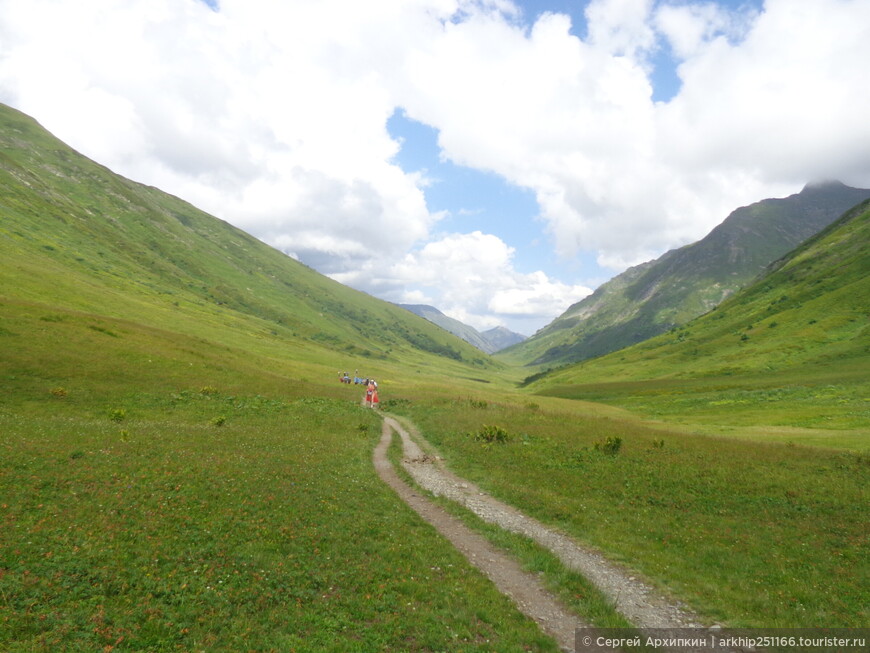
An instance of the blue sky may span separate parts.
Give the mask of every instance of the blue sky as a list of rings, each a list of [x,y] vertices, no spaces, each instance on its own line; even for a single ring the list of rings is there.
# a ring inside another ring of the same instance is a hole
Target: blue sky
[[[437,142],[438,134],[436,129],[408,118],[400,109],[390,117],[387,126],[390,134],[401,143],[401,148],[394,160],[407,172],[422,171],[431,180],[425,189],[426,202],[431,211],[447,213],[438,225],[440,230],[461,232],[478,230],[496,235],[517,251],[514,259],[519,270],[529,272],[539,268],[552,273],[561,265],[574,268],[572,275],[598,274],[597,266],[584,270],[578,269],[575,261],[548,261],[549,248],[545,245],[541,222],[537,220],[538,206],[533,191],[509,183],[496,174],[458,165],[442,158]]]
[[[98,0],[0,0],[0,100],[31,115],[69,145],[120,174],[175,194],[345,284],[392,302],[429,304],[479,329],[500,325],[530,335],[624,269],[701,238],[740,205],[797,192],[809,181],[828,178],[870,188],[870,90],[865,67],[870,58],[870,3],[863,0],[406,0]]]
[[[387,123],[388,132],[402,144],[394,160],[407,172],[423,172],[432,182],[425,190],[427,204],[432,212],[445,212],[446,216],[439,224],[440,229],[448,231],[480,230],[497,236],[515,250],[514,263],[518,272],[529,273],[540,270],[555,278],[578,281],[595,286],[613,276],[613,271],[597,265],[593,252],[581,252],[570,258],[552,256],[534,192],[511,183],[494,173],[455,164],[444,156],[438,144],[438,129],[409,118],[401,108],[397,108]],[[560,13],[571,17],[571,35],[584,40],[588,38],[585,10],[589,3],[581,0],[522,0],[515,3],[522,13],[515,19],[529,29],[543,13]],[[673,53],[667,43],[661,42],[650,58],[653,102],[666,102],[679,93],[680,82]],[[729,10],[737,11],[760,10],[761,0],[719,0],[717,4]]]
[[[585,10],[589,3],[583,0],[522,0],[515,3],[522,8],[524,21],[530,24],[545,12],[563,13],[570,16],[572,24],[571,33],[577,37],[584,40],[588,38],[587,24]],[[653,99],[657,101],[667,101],[674,97],[679,89],[680,81],[675,69],[675,63],[671,49],[666,42],[662,42],[652,58],[653,70],[651,77],[653,88]],[[716,4],[729,11],[760,10],[763,4],[761,0],[711,0],[710,4]],[[690,4],[688,1],[679,4]]]

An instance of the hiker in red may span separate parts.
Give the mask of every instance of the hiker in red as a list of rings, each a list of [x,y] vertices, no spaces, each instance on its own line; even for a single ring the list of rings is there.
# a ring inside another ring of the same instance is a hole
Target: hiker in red
[[[377,384],[374,379],[370,379],[367,387],[366,396],[366,403],[373,408],[377,408],[379,403],[377,388]]]

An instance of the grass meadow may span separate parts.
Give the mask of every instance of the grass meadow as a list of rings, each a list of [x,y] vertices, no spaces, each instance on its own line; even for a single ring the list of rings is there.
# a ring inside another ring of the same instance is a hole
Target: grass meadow
[[[0,648],[7,651],[70,650],[256,650],[298,651],[445,650],[556,650],[512,606],[377,479],[369,459],[379,431],[379,421],[352,400],[317,398],[281,399],[229,396],[210,390],[182,392],[163,397],[136,397],[136,416],[112,412],[94,420],[59,412],[54,416],[0,417],[3,442],[0,569]]]
[[[868,452],[870,445],[870,382],[866,372],[866,360],[815,368],[810,374],[804,367],[772,373],[678,379],[671,378],[555,386],[545,391],[548,395],[578,400],[601,402],[626,409],[649,420],[658,421],[688,432],[712,434],[759,441]]]
[[[626,412],[594,404],[537,397],[508,399],[494,396],[411,397],[394,408],[412,419],[453,468],[495,495],[551,525],[555,525],[642,574],[714,621],[738,627],[864,627],[870,617],[870,545],[867,524],[867,489],[870,485],[870,457],[865,453],[692,434],[661,423],[646,423]],[[501,438],[485,437],[500,432]]]
[[[378,479],[370,461],[380,432],[380,419],[359,405],[361,389],[337,383],[334,366],[319,365],[254,337],[261,349],[171,333],[122,321],[6,302],[0,329],[4,354],[0,360],[0,647],[5,651],[185,650],[240,651],[557,650],[554,644]]]
[[[333,367],[269,345],[270,340],[236,334],[222,343],[106,318],[6,303],[1,335],[4,347],[0,409],[0,648],[11,651],[66,650],[331,650],[556,650],[549,640],[379,481],[370,461],[381,428],[374,412],[359,407],[360,389],[338,384]],[[712,620],[735,626],[862,626],[870,616],[866,507],[870,460],[864,452],[803,446],[797,433],[792,443],[755,441],[748,423],[765,423],[734,410],[713,414],[701,386],[678,391],[665,383],[625,389],[618,399],[631,408],[507,392],[508,378],[449,381],[453,362],[442,367],[377,368],[385,409],[412,419],[459,473],[544,522],[554,524],[652,580]],[[616,625],[620,619],[580,578],[573,578],[533,545],[476,525],[557,587],[565,600],[597,624]],[[799,392],[781,392],[776,411],[799,413]],[[647,405],[664,412],[670,395],[683,404],[652,422],[641,415]],[[743,436],[711,437],[713,422]],[[617,395],[609,387],[597,399],[611,401]]]

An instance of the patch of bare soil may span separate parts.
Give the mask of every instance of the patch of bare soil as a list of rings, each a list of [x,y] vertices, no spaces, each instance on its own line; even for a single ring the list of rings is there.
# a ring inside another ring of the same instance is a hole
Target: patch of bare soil
[[[421,488],[460,503],[486,521],[530,538],[556,555],[565,566],[582,574],[613,602],[617,610],[638,628],[682,628],[702,625],[702,620],[681,603],[666,597],[635,574],[622,568],[595,551],[521,513],[514,508],[488,495],[471,483],[460,478],[447,470],[428,442],[407,422],[407,429],[394,418],[387,416],[384,421],[384,438],[381,443],[384,453],[389,443],[391,429],[401,436],[403,444],[404,467]],[[578,625],[576,617],[560,617],[563,624],[569,624],[571,632]],[[454,544],[461,550],[466,538],[464,533]],[[524,572],[526,580],[510,576],[522,585],[532,582]],[[574,644],[558,638],[560,645],[569,647]],[[516,563],[506,561],[497,563],[516,567]],[[468,537],[481,538],[469,530]],[[494,569],[486,575],[503,573]],[[427,450],[423,451],[418,443],[423,443]],[[528,602],[534,599],[529,597],[521,600]],[[457,520],[444,513],[450,520]],[[542,596],[536,589],[535,596]]]

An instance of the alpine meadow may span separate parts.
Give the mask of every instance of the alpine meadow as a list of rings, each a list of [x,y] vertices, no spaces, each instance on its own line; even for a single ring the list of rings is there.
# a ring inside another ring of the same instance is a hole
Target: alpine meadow
[[[870,537],[867,489],[870,485],[870,202],[859,203],[773,262],[706,312],[642,342],[579,362],[484,352],[416,314],[335,282],[238,229],[162,191],[126,179],[75,152],[25,115],[0,104],[0,649],[7,651],[559,651],[561,645],[380,479],[371,458],[383,432],[383,412],[414,426],[439,462],[486,493],[572,539],[699,616],[703,626],[864,628],[870,621]],[[455,503],[414,487],[539,579],[579,622],[602,626],[637,626],[595,586],[528,539],[494,527]],[[338,382],[343,373],[377,380],[382,410],[366,408],[361,386]],[[399,442],[391,442],[388,456],[401,473]]]

